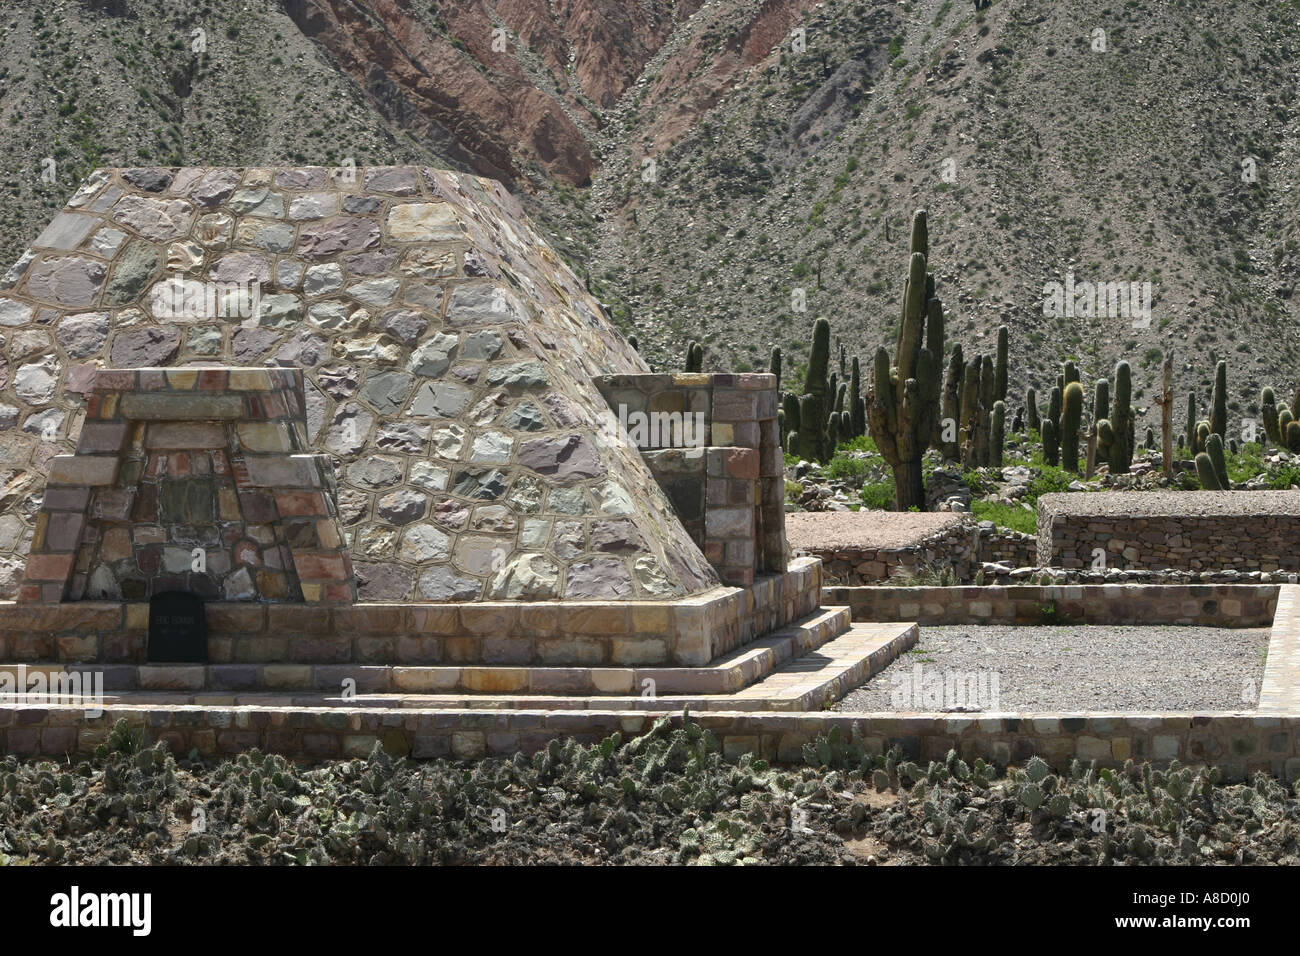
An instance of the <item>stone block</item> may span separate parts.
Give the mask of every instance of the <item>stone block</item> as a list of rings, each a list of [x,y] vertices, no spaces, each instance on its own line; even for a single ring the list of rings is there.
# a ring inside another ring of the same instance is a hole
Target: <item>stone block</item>
[[[146,449],[173,450],[183,450],[225,448],[227,444],[226,429],[222,424],[205,422],[156,422],[147,426],[145,434],[145,445]]]
[[[245,406],[241,395],[215,392],[201,393],[161,393],[129,393],[122,396],[119,408],[123,417],[135,420],[174,421],[186,421],[237,420],[245,417]],[[204,383],[201,374],[200,387]]]
[[[119,461],[116,455],[59,455],[50,459],[47,475],[47,483],[53,485],[70,485],[95,487],[113,485],[116,479]]]

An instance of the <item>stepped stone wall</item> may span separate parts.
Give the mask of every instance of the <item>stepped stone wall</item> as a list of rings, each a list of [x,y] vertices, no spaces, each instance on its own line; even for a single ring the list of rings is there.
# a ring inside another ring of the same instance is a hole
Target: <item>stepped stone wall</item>
[[[646,373],[646,367],[583,286],[527,221],[516,201],[492,181],[429,168],[378,167],[353,170],[303,169],[119,169],[95,171],[0,282],[0,331],[5,339],[0,388],[0,597],[15,596],[32,542],[51,459],[74,451],[87,418],[86,398],[97,370],[213,365],[302,369],[305,393],[305,452],[334,457],[339,477],[338,510],[362,601],[467,602],[481,600],[669,600],[716,588],[720,578],[681,523],[637,449],[626,440],[594,380],[599,376]]]

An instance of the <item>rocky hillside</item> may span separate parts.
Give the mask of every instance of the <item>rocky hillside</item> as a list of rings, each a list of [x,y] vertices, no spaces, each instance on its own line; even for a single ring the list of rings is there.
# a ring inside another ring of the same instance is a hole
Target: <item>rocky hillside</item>
[[[1300,59],[1300,3],[1257,0],[1225,5],[1196,0],[1045,4],[999,0],[982,13],[959,0],[641,0],[619,4],[582,0],[56,0],[0,6],[0,183],[8,198],[0,217],[0,256],[11,262],[91,167],[129,165],[427,162],[492,175],[510,184],[657,367],[678,367],[688,337],[706,343],[706,368],[765,368],[771,345],[786,347],[788,369],[799,366],[814,317],[825,315],[851,351],[865,355],[892,337],[911,209],[928,206],[939,291],[951,312],[949,339],[987,351],[998,323],[1011,326],[1016,387],[1049,385],[1061,360],[1078,360],[1087,381],[1122,357],[1134,364],[1136,403],[1150,407],[1162,352],[1176,349],[1179,390],[1209,395],[1213,353],[1228,359],[1235,414],[1254,414],[1259,385],[1293,386],[1297,354],[1297,122],[1293,75]],[[1122,316],[1044,316],[1043,286],[1074,282],[1151,282],[1151,323]]]

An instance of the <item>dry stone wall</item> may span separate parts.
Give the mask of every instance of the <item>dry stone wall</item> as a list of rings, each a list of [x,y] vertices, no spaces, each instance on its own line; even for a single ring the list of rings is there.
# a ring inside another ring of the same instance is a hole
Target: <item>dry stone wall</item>
[[[526,220],[518,203],[493,181],[428,168],[380,167],[351,170],[303,169],[124,169],[95,171],[0,283],[0,329],[6,340],[0,411],[0,597],[14,597],[31,541],[51,458],[73,451],[85,421],[85,399],[97,369],[222,365],[302,368],[306,382],[307,451],[334,456],[339,476],[339,512],[363,601],[447,601],[576,599],[665,600],[714,588],[720,582],[601,396],[594,377],[648,371],[577,279]]]
[[[1038,509],[1038,564],[1073,569],[1093,567],[1095,561],[1103,560],[1105,568],[1207,571],[1230,569],[1240,571],[1300,571],[1300,491],[1165,492],[1164,491],[1049,494],[1040,497]]]

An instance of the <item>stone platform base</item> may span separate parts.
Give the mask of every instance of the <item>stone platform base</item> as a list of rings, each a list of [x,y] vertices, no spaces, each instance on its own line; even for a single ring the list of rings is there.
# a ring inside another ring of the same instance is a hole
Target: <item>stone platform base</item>
[[[820,561],[807,558],[791,561],[786,571],[764,575],[748,587],[719,587],[705,593],[671,601],[480,602],[461,604],[360,604],[333,608],[293,604],[213,603],[206,605],[209,662],[217,664],[256,663],[413,665],[660,666],[698,667],[817,610],[821,596]],[[138,664],[145,662],[149,605],[141,603],[75,602],[56,604],[0,603],[0,662]]]
[[[795,710],[816,709],[837,699],[884,668],[917,641],[918,627],[906,624],[865,624],[848,627],[846,609],[839,609],[814,626],[788,629],[742,654],[731,655],[713,667],[701,669],[639,669],[473,668],[305,668],[293,687],[216,691],[222,669],[202,666],[133,667],[136,689],[104,689],[105,706],[182,706],[351,708],[355,707],[578,710],[591,709],[626,710]],[[0,677],[30,678],[36,669],[53,675],[80,674],[84,682],[94,671],[0,666]],[[425,685],[441,681],[473,687],[440,692]],[[21,703],[40,707],[48,699],[29,694]],[[339,683],[352,679],[356,693],[346,697]],[[568,677],[573,687],[562,687]]]
[[[466,665],[456,666],[260,663],[220,664],[0,665],[0,675],[13,674],[16,687],[22,672],[31,675],[37,670],[53,675],[81,675],[83,684],[101,674],[105,692],[152,691],[186,691],[341,694],[345,686],[358,693],[387,694],[527,694],[628,695],[677,693],[730,694],[767,677],[781,664],[816,649],[850,630],[849,608],[829,608],[753,641],[700,668],[652,667],[565,667]]]

